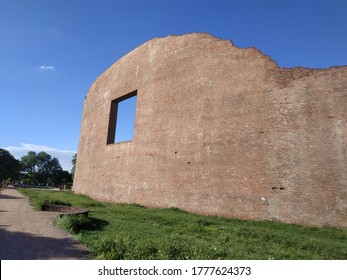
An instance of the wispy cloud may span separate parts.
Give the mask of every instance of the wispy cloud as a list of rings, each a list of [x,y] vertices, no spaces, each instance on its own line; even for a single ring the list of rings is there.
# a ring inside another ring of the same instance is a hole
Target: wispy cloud
[[[54,71],[55,69],[55,67],[51,65],[41,65],[40,68],[41,70],[46,71]]]
[[[23,156],[28,155],[26,154],[30,151],[40,152],[43,151],[58,159],[61,165],[64,170],[71,171],[72,166],[71,161],[73,156],[76,152],[77,151],[63,150],[62,150],[51,147],[40,145],[30,144],[24,143],[20,143],[20,145],[18,146],[14,146],[4,147],[4,149],[8,150],[15,158],[19,159]]]

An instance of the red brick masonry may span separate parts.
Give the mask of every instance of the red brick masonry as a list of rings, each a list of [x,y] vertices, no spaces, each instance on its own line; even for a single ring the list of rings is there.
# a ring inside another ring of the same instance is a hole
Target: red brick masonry
[[[207,34],[189,34],[182,36],[172,36],[150,40],[124,56],[103,73],[92,85],[85,100],[74,185],[73,190],[100,200],[127,203],[137,203],[152,207],[176,207],[189,211],[203,214],[262,220],[278,220],[291,223],[347,227],[347,66],[325,69],[292,68],[288,69],[279,68],[273,60],[254,48],[242,49],[232,45],[230,41],[219,39]],[[134,137],[132,141],[107,145],[111,101],[137,90],[137,104]]]

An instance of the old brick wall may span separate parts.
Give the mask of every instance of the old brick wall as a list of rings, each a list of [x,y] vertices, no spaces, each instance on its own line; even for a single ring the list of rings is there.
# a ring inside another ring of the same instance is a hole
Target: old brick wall
[[[189,211],[211,215],[220,215],[245,219],[268,219],[301,224],[347,226],[347,67],[335,67],[327,69],[311,69],[303,68],[283,69],[278,67],[275,62],[254,48],[240,49],[228,41],[215,38],[207,34],[190,34],[182,36],[171,36],[151,40],[124,56],[103,73],[92,85],[85,100],[73,190],[77,193],[85,194],[99,200],[141,204],[152,207],[176,207]],[[129,93],[137,89],[137,104],[134,137],[132,141],[106,145],[111,101]]]

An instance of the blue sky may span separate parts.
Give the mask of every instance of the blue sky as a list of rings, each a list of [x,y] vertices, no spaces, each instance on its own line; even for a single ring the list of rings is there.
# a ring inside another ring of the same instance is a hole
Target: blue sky
[[[64,169],[69,170],[71,157],[77,150],[84,98],[93,81],[112,64],[128,52],[154,37],[164,37],[171,34],[182,34],[194,32],[207,32],[217,37],[232,40],[234,44],[240,47],[255,47],[271,57],[282,67],[291,67],[300,66],[318,68],[347,64],[347,0],[290,0],[286,1],[274,0],[199,0],[62,0],[0,0],[0,147],[10,150],[15,157],[19,157],[29,150],[45,150],[52,155],[58,157]]]

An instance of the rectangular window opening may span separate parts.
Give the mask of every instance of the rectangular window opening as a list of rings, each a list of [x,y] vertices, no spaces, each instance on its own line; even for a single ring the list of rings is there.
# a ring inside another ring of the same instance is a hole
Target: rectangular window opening
[[[110,144],[123,142],[133,140],[134,135],[134,131],[136,111],[137,91],[134,91],[112,101],[111,104],[109,123],[108,130],[107,144]]]

